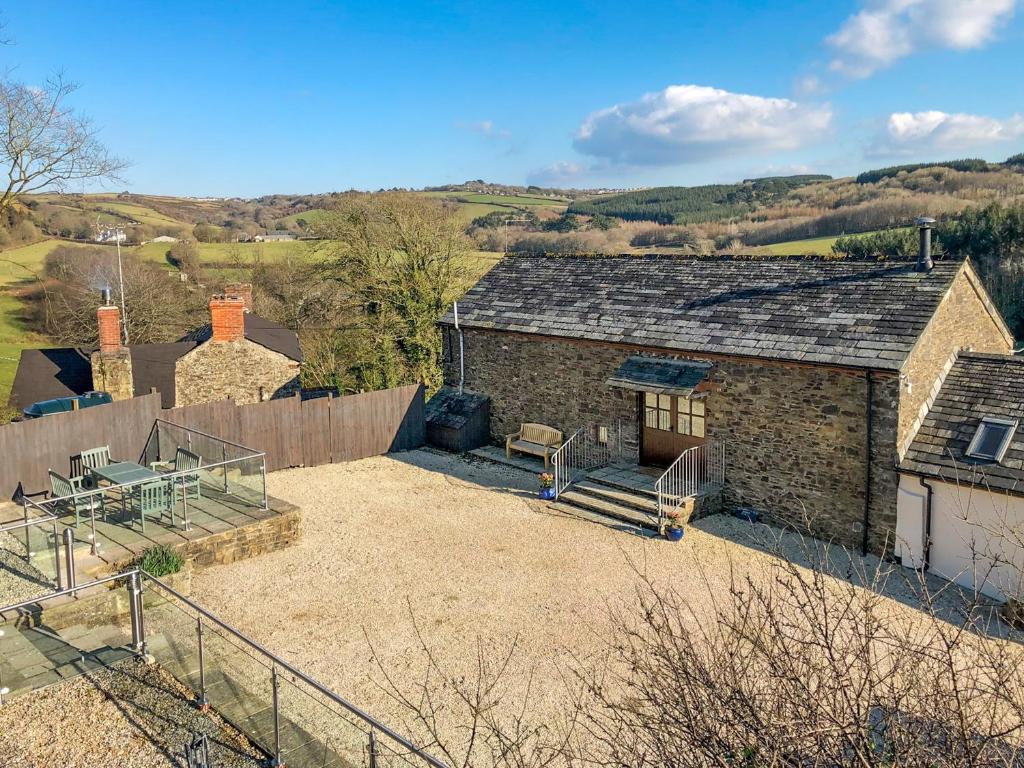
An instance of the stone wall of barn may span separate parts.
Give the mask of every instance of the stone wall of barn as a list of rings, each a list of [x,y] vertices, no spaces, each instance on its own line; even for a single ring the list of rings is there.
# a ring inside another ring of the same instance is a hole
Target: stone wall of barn
[[[707,437],[726,440],[726,505],[756,507],[769,522],[803,528],[820,537],[859,547],[862,541],[867,463],[867,374],[815,366],[788,366],[763,360],[713,359],[707,399]],[[609,387],[604,382],[634,350],[592,343],[554,340],[466,328],[464,336],[466,389],[491,396],[491,436],[499,444],[524,421],[538,421],[558,428],[568,435],[584,424],[607,426],[613,436],[621,432],[628,459],[638,457],[640,417],[637,393]],[[895,523],[898,478],[894,469],[897,440],[899,385],[897,376],[874,373],[872,377],[872,497],[869,528],[870,547],[880,553]],[[457,335],[449,329],[445,334],[445,382],[457,386],[459,371]]]
[[[904,453],[934,399],[957,353],[965,350],[1006,354],[1012,352],[1013,340],[995,318],[998,313],[969,263],[957,277],[904,365],[900,397],[899,454]]]
[[[207,341],[179,358],[175,366],[176,406],[181,406],[230,398],[238,404],[252,403],[290,395],[300,388],[299,363],[281,354],[246,339],[235,341]]]

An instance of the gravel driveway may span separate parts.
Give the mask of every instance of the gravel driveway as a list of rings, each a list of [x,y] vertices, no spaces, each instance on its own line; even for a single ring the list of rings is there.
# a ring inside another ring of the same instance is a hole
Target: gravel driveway
[[[537,707],[557,707],[563,689],[559,674],[567,651],[583,658],[602,649],[611,632],[608,608],[633,601],[637,582],[634,565],[685,590],[699,587],[693,565],[698,560],[723,563],[740,548],[729,539],[692,528],[680,544],[642,537],[555,512],[535,498],[536,479],[526,472],[428,451],[416,451],[342,464],[277,472],[268,477],[269,493],[303,508],[303,531],[299,543],[286,550],[197,572],[192,580],[195,597],[204,605],[371,712],[385,718],[397,714],[380,688],[381,676],[371,661],[370,643],[394,671],[417,677],[422,669],[413,620],[442,663],[471,673],[478,641],[492,648],[506,648],[517,639],[516,674],[533,671]],[[718,568],[724,589],[728,568]]]

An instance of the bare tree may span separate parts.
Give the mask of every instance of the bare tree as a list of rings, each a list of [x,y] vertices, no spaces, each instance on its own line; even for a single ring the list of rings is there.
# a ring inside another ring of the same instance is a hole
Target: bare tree
[[[98,139],[96,132],[88,119],[76,113],[65,103],[78,86],[57,76],[36,87],[0,78],[0,160],[8,173],[6,183],[0,183],[0,212],[9,208],[20,195],[45,189],[63,192],[71,182],[101,179],[114,180],[127,163],[113,156]]]
[[[958,587],[795,534],[769,535],[758,543],[774,557],[744,559],[728,569],[726,580],[698,563],[704,590],[682,594],[636,569],[637,599],[612,612],[614,629],[603,657],[572,661],[558,728],[531,707],[528,679],[525,694],[509,696],[517,681],[508,679],[513,648],[489,655],[479,650],[475,676],[447,672],[420,637],[420,655],[426,657],[425,672],[418,684],[403,683],[375,653],[387,694],[412,716],[406,727],[453,765],[495,766],[754,767],[884,766],[1017,767],[1024,764],[1024,659],[1019,636]]]
[[[48,334],[64,343],[87,345],[96,344],[98,337],[96,315],[100,288],[118,286],[117,258],[113,253],[85,252],[72,246],[59,248],[46,257],[45,274],[51,281],[45,293],[43,326]],[[207,320],[204,295],[190,290],[182,281],[167,274],[167,270],[153,264],[141,261],[132,254],[123,254],[122,261],[129,336],[134,344],[175,341]]]

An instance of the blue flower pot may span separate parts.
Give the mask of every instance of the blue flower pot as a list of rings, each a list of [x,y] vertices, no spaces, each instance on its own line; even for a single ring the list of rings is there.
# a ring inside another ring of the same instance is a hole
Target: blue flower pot
[[[552,486],[547,488],[539,488],[539,498],[546,500],[555,500],[555,490]]]
[[[682,528],[665,528],[665,536],[668,540],[676,542],[680,541],[683,537],[684,532]]]

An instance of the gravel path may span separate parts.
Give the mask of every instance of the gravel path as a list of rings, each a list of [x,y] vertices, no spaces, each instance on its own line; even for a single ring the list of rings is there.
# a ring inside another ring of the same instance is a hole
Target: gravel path
[[[418,680],[423,668],[413,620],[446,668],[472,674],[479,641],[492,650],[519,643],[513,673],[521,681],[532,671],[535,709],[557,710],[564,689],[560,676],[567,652],[585,658],[604,649],[610,634],[609,609],[634,601],[637,567],[684,590],[706,590],[694,569],[695,562],[715,563],[713,589],[727,589],[729,556],[741,552],[747,560],[763,556],[722,537],[691,528],[681,544],[645,538],[555,512],[535,498],[536,477],[521,471],[428,451],[417,451],[329,466],[276,472],[268,477],[269,493],[303,508],[303,532],[299,543],[284,551],[197,572],[193,579],[194,594],[201,603],[380,718],[396,718],[400,714],[380,688],[382,678],[371,657],[370,643],[397,675]]]
[[[205,733],[209,739],[211,759],[218,768],[262,768],[265,758],[214,716],[202,714],[193,704],[191,694],[157,666],[147,666],[133,659],[101,671],[82,676],[38,692],[13,698],[0,708],[0,764],[6,768],[95,768],[102,765],[123,768],[153,768],[185,766],[184,745],[194,734]]]
[[[24,558],[24,542],[16,540],[8,533],[0,533],[0,606],[6,606],[45,594],[55,589],[54,583]]]

